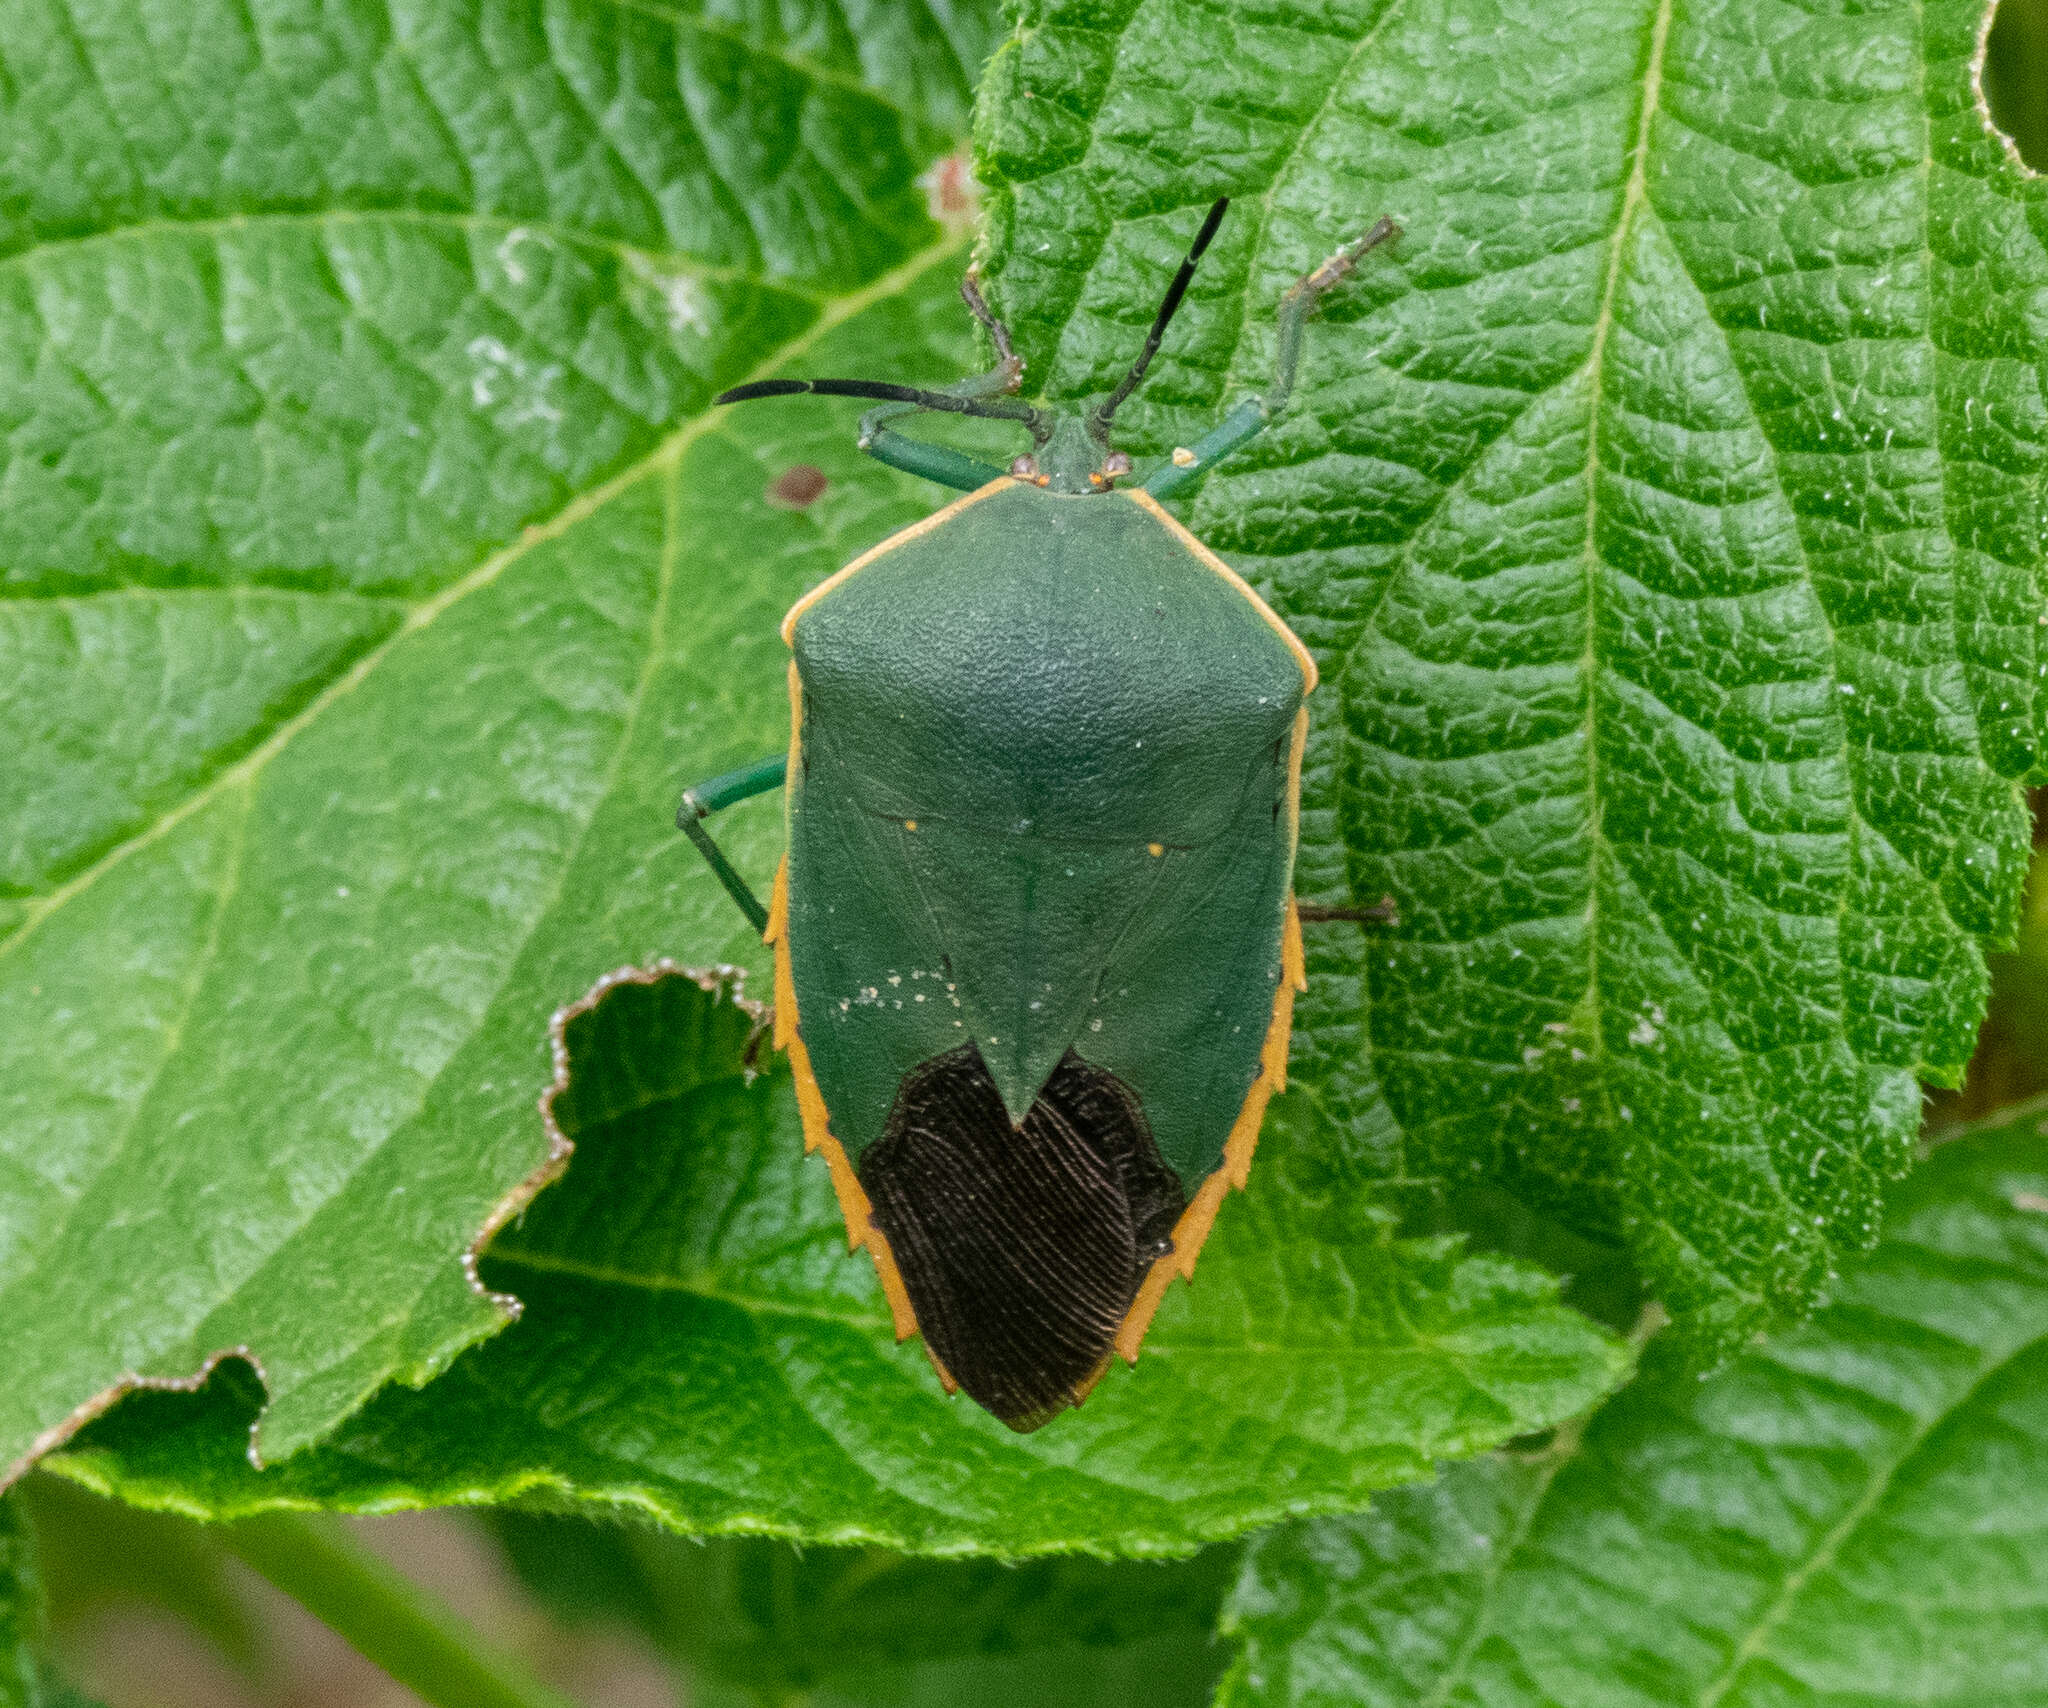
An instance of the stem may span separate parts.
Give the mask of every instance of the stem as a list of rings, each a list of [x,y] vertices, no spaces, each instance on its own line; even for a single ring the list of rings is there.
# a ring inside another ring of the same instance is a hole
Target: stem
[[[360,1545],[337,1521],[297,1514],[269,1514],[221,1526],[215,1533],[226,1550],[332,1628],[364,1656],[436,1708],[574,1708],[567,1698],[539,1682],[516,1658],[497,1650],[433,1594]]]

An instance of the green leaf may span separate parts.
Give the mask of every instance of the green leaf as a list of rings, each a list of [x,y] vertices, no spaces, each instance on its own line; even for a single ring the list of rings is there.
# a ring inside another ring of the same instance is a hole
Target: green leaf
[[[1196,499],[1190,521],[1274,597],[1326,663],[1309,769],[1301,891],[1315,901],[1396,902],[1396,927],[1314,931],[1302,1066],[1331,1115],[1399,1181],[1493,1179],[1627,1249],[1703,1348],[1727,1347],[1811,1304],[1842,1254],[1874,1238],[1882,1187],[1906,1167],[1924,1079],[1957,1078],[1986,996],[1981,944],[2009,937],[2028,845],[2019,780],[2041,774],[2048,664],[2042,593],[2048,199],[1983,121],[1970,77],[1985,0],[1898,0],[1820,11],[1763,0],[1352,0],[1256,11],[1033,0],[989,71],[976,131],[995,295],[1050,394],[1071,398],[1112,384],[1210,197],[1241,198],[1126,429],[1136,448],[1180,444],[1269,374],[1280,291],[1383,213],[1405,227],[1312,328],[1297,408]]]
[[[753,1538],[694,1543],[635,1526],[604,1526],[506,1510],[490,1521],[526,1583],[557,1615],[575,1621],[610,1615],[637,1628],[693,1676],[780,1702],[802,1695],[811,1702],[1129,1704],[1160,1708],[1206,1704],[1226,1655],[1214,1636],[1217,1612],[1236,1569],[1238,1550],[1222,1546],[1174,1563],[1106,1562],[1064,1557],[1011,1566],[989,1561],[925,1561],[871,1549],[798,1549]]]
[[[1242,1645],[1221,1703],[1603,1708],[1790,1708],[1827,1703],[2048,1703],[2048,1106],[2038,1104],[1942,1150],[1896,1195],[1882,1245],[1852,1267],[1815,1321],[1750,1353],[1703,1385],[1654,1356],[1639,1381],[1551,1454],[1455,1467],[1436,1486],[1389,1496],[1367,1516],[1287,1527],[1255,1543],[1224,1624]]]
[[[36,1554],[34,1534],[17,1496],[0,1497],[0,1708],[97,1708],[54,1676],[43,1654],[47,1636],[45,1596]]]
[[[1621,1342],[1557,1303],[1555,1281],[1522,1263],[1464,1254],[1455,1240],[1398,1241],[1322,1130],[1277,1117],[1260,1151],[1255,1188],[1227,1206],[1193,1285],[1170,1292],[1135,1370],[1112,1369],[1084,1409],[1029,1437],[942,1393],[918,1344],[897,1344],[868,1259],[850,1255],[825,1169],[804,1154],[793,1089],[783,1065],[749,1082],[752,1012],[722,997],[717,979],[674,973],[621,981],[566,1021],[569,1080],[552,1107],[576,1154],[565,1177],[497,1238],[481,1263],[484,1282],[523,1299],[522,1319],[421,1391],[388,1389],[322,1444],[258,1472],[242,1450],[260,1392],[242,1364],[226,1365],[201,1395],[138,1394],[50,1462],[57,1470],[131,1502],[219,1518],[300,1505],[374,1511],[409,1505],[552,1498],[701,1534],[760,1533],[933,1552],[1171,1554],[1293,1514],[1356,1508],[1373,1492],[1583,1410],[1624,1375]]]
[[[315,1439],[391,1378],[422,1382],[506,1317],[464,1279],[464,1249],[538,1182],[549,1156],[532,1100],[548,1076],[547,1016],[611,966],[681,948],[709,961],[759,953],[667,827],[686,768],[710,772],[783,741],[776,614],[848,550],[921,513],[923,496],[878,470],[797,519],[760,504],[791,443],[733,443],[712,431],[714,390],[860,324],[837,358],[956,373],[964,340],[929,349],[915,309],[881,303],[925,273],[951,278],[965,237],[932,221],[918,174],[956,137],[990,25],[984,8],[669,9],[581,0],[179,6],[174,15],[130,0],[9,0],[0,48],[0,672],[0,1319],[8,1323],[0,1466],[21,1465],[134,1382],[188,1381],[230,1348],[260,1362],[270,1397],[257,1446],[275,1456]],[[756,814],[736,842],[764,864],[770,823]]]

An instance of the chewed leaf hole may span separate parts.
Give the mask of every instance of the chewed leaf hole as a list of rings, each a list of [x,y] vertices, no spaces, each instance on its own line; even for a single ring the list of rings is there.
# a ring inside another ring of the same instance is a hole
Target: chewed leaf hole
[[[1985,43],[1981,75],[1981,95],[1992,122],[2009,139],[2025,164],[2035,171],[2048,171],[2048,0],[1998,0]]]
[[[1333,1180],[1326,1129],[1305,1104],[1276,1109],[1263,1142],[1258,1182],[1205,1248],[1199,1289],[1166,1302],[1140,1365],[1039,1436],[1019,1437],[964,1399],[947,1399],[918,1345],[898,1343],[870,1261],[849,1247],[824,1157],[807,1154],[787,1057],[747,1058],[765,1014],[730,970],[658,964],[612,972],[552,1019],[556,1071],[543,1108],[568,1166],[500,1229],[476,1260],[483,1284],[520,1300],[522,1314],[424,1383],[384,1385],[331,1437],[257,1469],[247,1451],[265,1391],[252,1365],[228,1357],[197,1392],[134,1394],[86,1427],[55,1463],[69,1476],[135,1504],[233,1518],[280,1506],[376,1511],[532,1496],[705,1537],[738,1531],[917,1551],[1019,1555],[1146,1544],[1178,1551],[1301,1512],[1354,1511],[1369,1492],[1428,1475],[1438,1463],[1574,1418],[1626,1375],[1627,1347],[1558,1303],[1553,1279],[1503,1254],[1467,1254],[1454,1240],[1395,1238],[1393,1214],[1345,1193],[1295,1186]],[[1305,1362],[1321,1372],[1328,1400],[1304,1413],[1282,1409]],[[1270,1464],[1301,1442],[1300,1469],[1275,1487]],[[1293,1337],[1233,1338],[1263,1320]]]
[[[549,1267],[606,1272],[624,1285],[660,1289],[696,1284],[746,1262],[741,1248],[722,1238],[705,1239],[734,1184],[775,1167],[790,1175],[794,1196],[778,1204],[778,1237],[791,1240],[804,1227],[827,1252],[840,1240],[835,1207],[822,1170],[804,1170],[792,1095],[779,1061],[760,1062],[758,1042],[766,1011],[744,995],[736,968],[690,969],[664,963],[612,973],[554,1018],[556,1077],[541,1106],[552,1137],[574,1147],[565,1175],[495,1237],[479,1262],[487,1284],[523,1297],[522,1271]]]

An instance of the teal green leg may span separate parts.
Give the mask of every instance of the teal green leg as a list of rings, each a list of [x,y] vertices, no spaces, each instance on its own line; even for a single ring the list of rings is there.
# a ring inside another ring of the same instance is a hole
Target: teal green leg
[[[1222,422],[1190,446],[1176,451],[1172,460],[1143,481],[1143,489],[1156,498],[1171,497],[1266,429],[1272,418],[1263,399],[1254,397],[1238,404]]]
[[[973,491],[1006,474],[1005,470],[958,451],[912,439],[885,426],[888,421],[916,412],[916,405],[892,403],[865,413],[860,424],[859,448],[889,466],[962,491]],[[1007,328],[989,310],[979,288],[978,276],[971,269],[961,285],[961,294],[971,312],[989,334],[999,359],[994,369],[943,388],[948,394],[971,398],[995,397],[1016,391],[1025,365],[1015,352]]]
[[[871,422],[885,411],[877,410],[864,417],[859,448],[885,464],[960,491],[973,491],[1004,475],[1006,471],[950,448],[920,441]]]
[[[782,786],[786,778],[787,755],[777,755],[715,777],[684,791],[677,813],[677,826],[688,835],[715,875],[758,933],[766,931],[768,914],[756,895],[704,828],[701,820],[730,805]]]
[[[1005,474],[1004,470],[951,448],[920,441],[890,429],[885,423],[920,411],[914,403],[891,403],[866,412],[860,420],[858,448],[887,465],[961,491],[974,491]],[[989,373],[975,376],[943,389],[947,394],[973,398],[995,396],[1014,388],[1022,365],[1011,357]]]
[[[1259,434],[1284,410],[1296,380],[1305,325],[1325,292],[1347,275],[1368,251],[1400,234],[1392,219],[1383,217],[1368,231],[1297,282],[1284,294],[1279,311],[1279,343],[1273,379],[1263,395],[1240,402],[1219,425],[1190,446],[1176,451],[1172,460],[1145,480],[1142,487],[1154,497],[1171,497]]]

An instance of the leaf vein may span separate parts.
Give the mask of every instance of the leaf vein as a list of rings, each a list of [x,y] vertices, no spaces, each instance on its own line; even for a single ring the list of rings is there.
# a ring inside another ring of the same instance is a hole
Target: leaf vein
[[[1750,1662],[1765,1657],[1769,1643],[1811,1580],[1834,1565],[1843,1549],[1873,1516],[1900,1474],[1919,1456],[1942,1424],[1965,1411],[1996,1375],[2039,1345],[2048,1344],[2048,1334],[2028,1337],[1981,1364],[1966,1389],[1947,1406],[1937,1408],[1923,1419],[1895,1453],[1878,1461],[1863,1490],[1802,1560],[1788,1571],[1775,1595],[1735,1647],[1724,1670],[1704,1686],[1697,1698],[1697,1708],[1717,1708]]]
[[[547,221],[480,212],[391,206],[319,209],[261,209],[195,218],[160,216],[37,241],[0,255],[0,268],[39,265],[58,253],[73,253],[99,243],[146,240],[165,235],[213,237],[295,225],[331,227],[353,224],[392,224],[452,228],[468,232],[523,232],[575,247],[604,250],[630,263],[651,266],[711,281],[729,281],[800,298],[823,308],[838,299],[743,267],[705,261],[679,251],[648,248],[615,237]]]
[[[40,924],[134,852],[153,843],[206,803],[218,790],[256,776],[331,704],[359,687],[401,643],[473,593],[489,585],[532,550],[562,535],[637,483],[679,461],[691,444],[711,429],[716,418],[708,411],[673,431],[643,459],[574,498],[547,520],[528,526],[516,540],[486,557],[476,568],[411,610],[400,625],[237,764],[223,771],[21,914],[11,935],[0,941],[0,960],[29,937]],[[833,300],[805,331],[773,350],[753,371],[762,376],[798,355],[863,308],[906,287],[914,278],[958,252],[965,238],[956,234],[944,237],[857,292]]]

